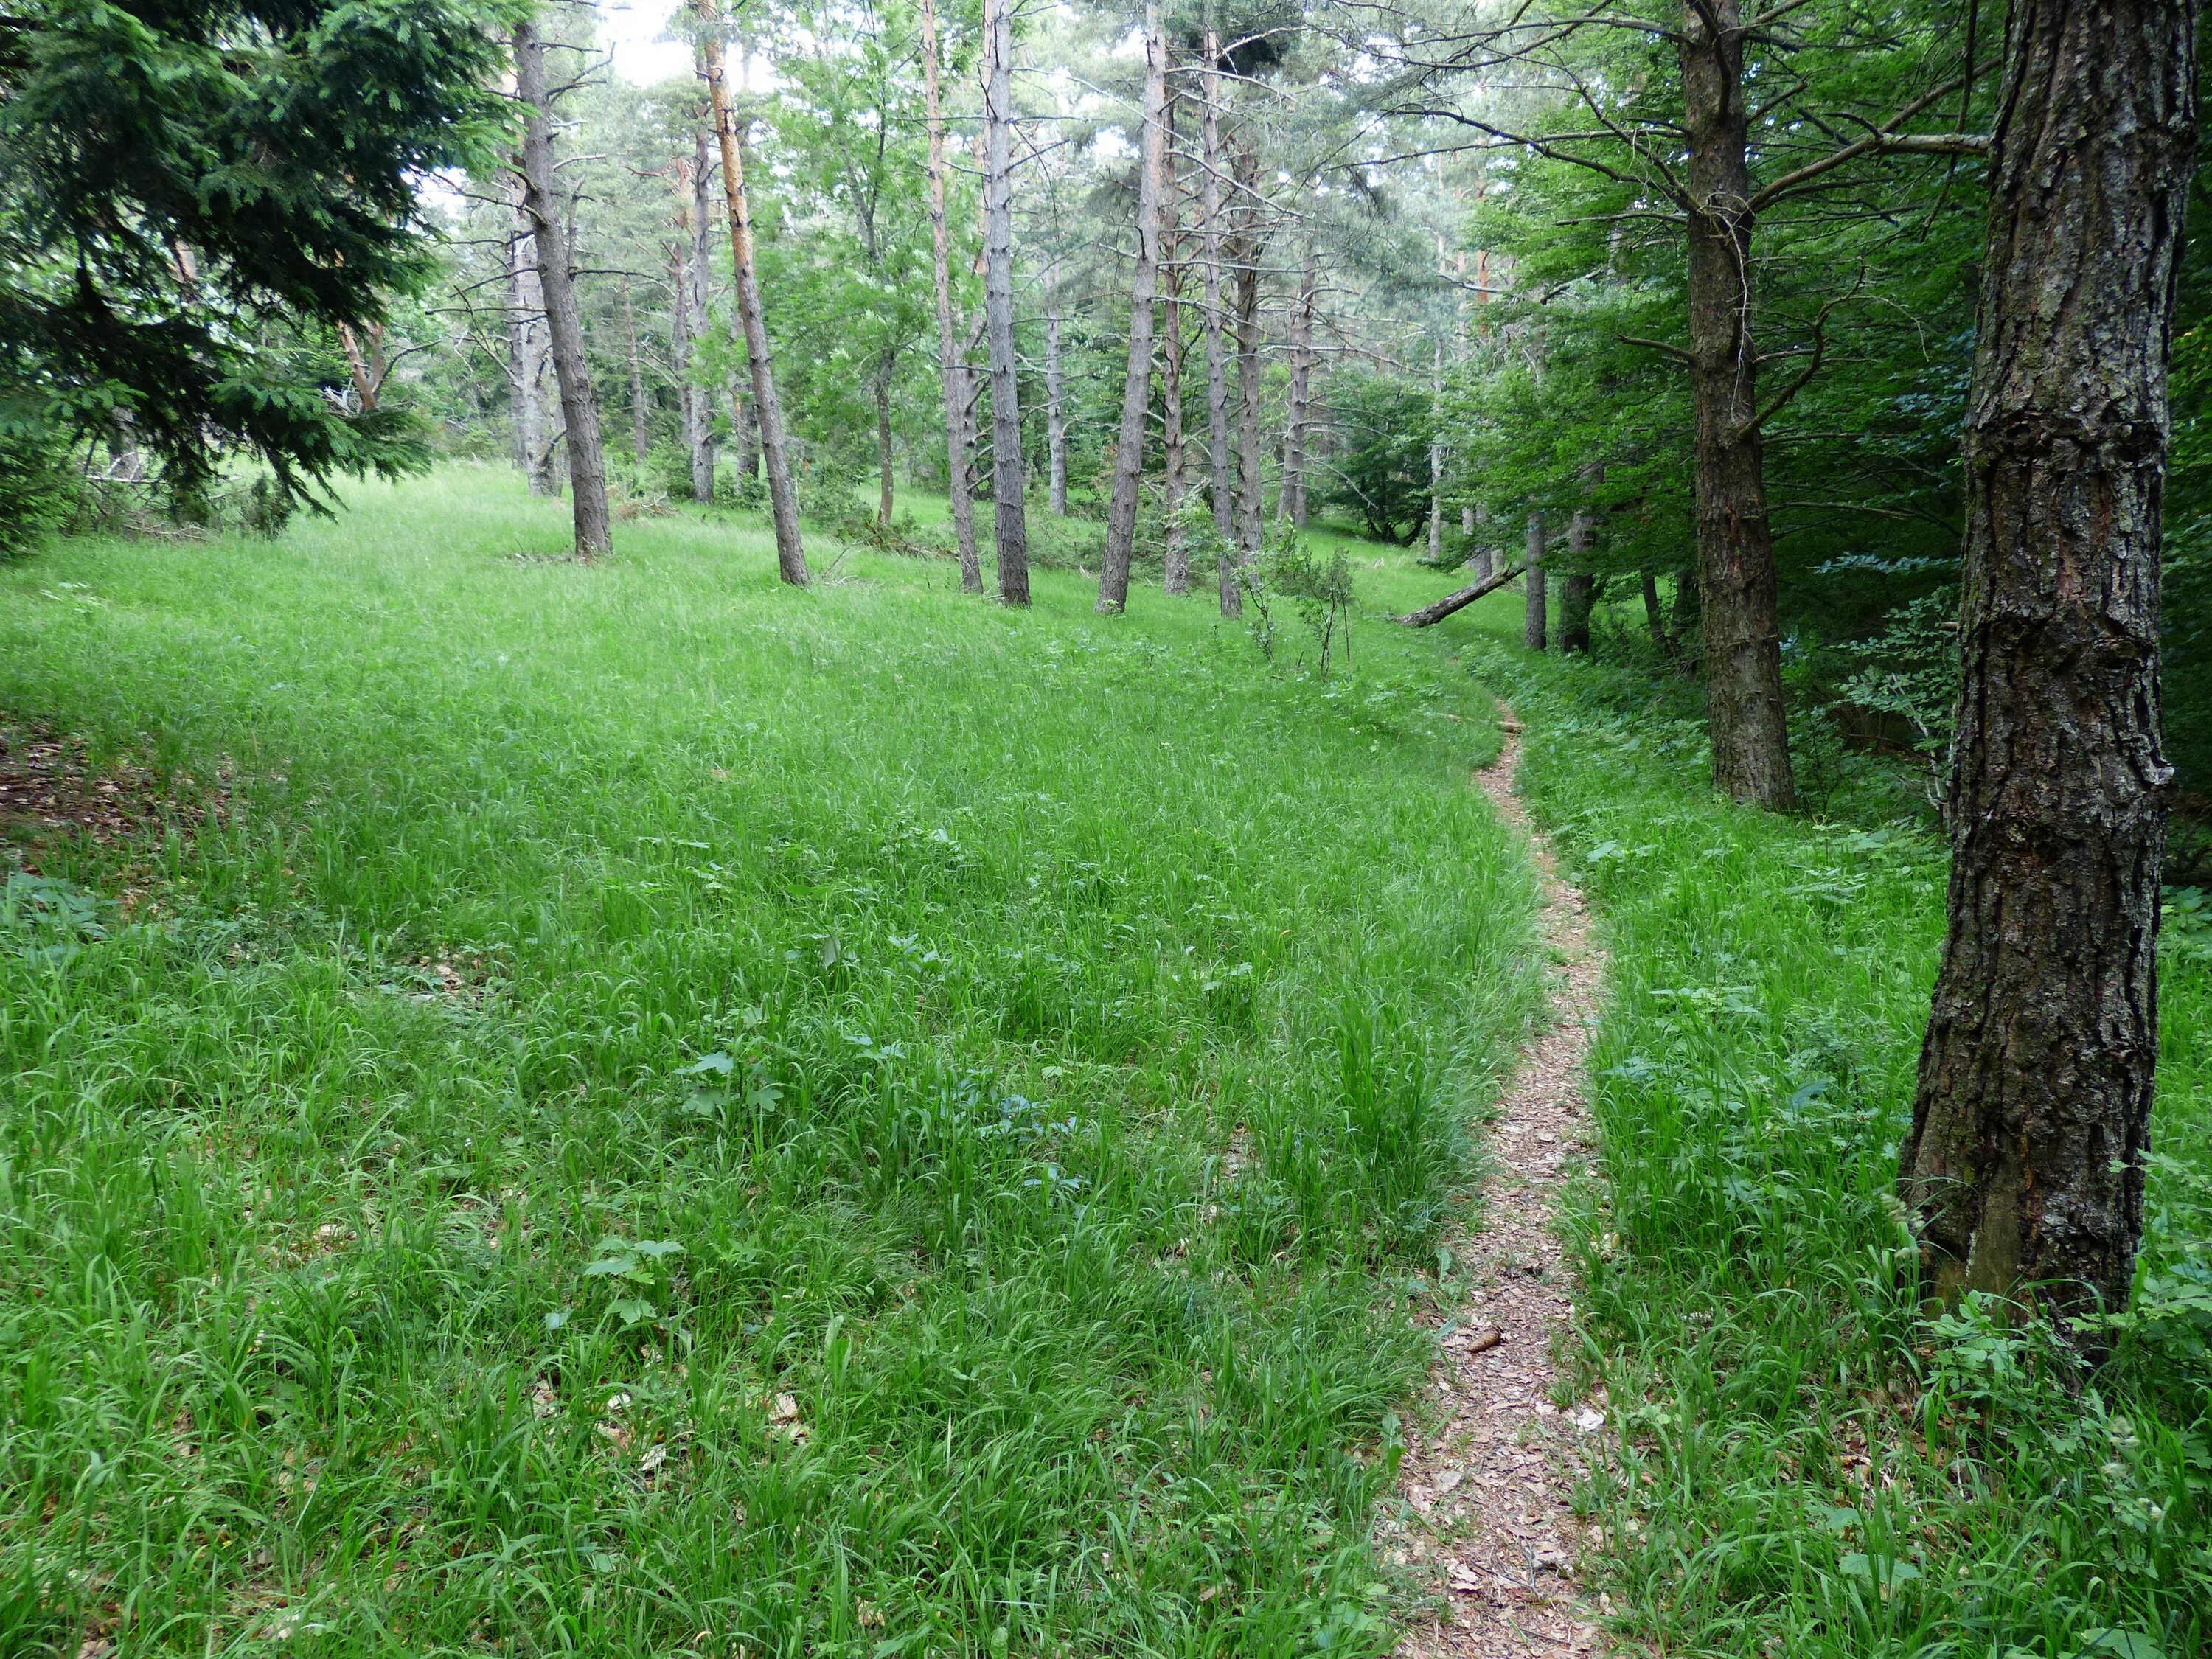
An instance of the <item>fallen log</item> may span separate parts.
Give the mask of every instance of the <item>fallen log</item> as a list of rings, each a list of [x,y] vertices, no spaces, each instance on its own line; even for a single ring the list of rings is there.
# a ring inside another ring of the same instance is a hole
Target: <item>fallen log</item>
[[[1398,623],[1415,628],[1426,627],[1442,620],[1489,593],[1498,589],[1522,574],[1522,566],[1513,566],[1497,572],[1481,580],[1414,611],[1392,618]]]

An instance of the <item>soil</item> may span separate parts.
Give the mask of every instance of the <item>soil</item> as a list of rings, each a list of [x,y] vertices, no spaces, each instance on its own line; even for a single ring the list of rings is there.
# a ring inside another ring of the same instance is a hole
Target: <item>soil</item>
[[[1401,1468],[1398,1514],[1382,1541],[1387,1558],[1436,1591],[1440,1617],[1408,1632],[1397,1651],[1419,1659],[1486,1659],[1600,1650],[1601,1631],[1577,1589],[1577,1547],[1588,1537],[1570,1505],[1575,1483],[1607,1428],[1603,1399],[1565,1400],[1553,1353],[1572,1317],[1573,1283],[1553,1228],[1558,1188],[1594,1144],[1583,1097],[1589,1023],[1595,1016],[1603,963],[1581,895],[1559,878],[1552,855],[1511,786],[1521,749],[1521,726],[1506,710],[1506,741],[1498,760],[1475,777],[1504,819],[1530,838],[1544,884],[1543,933],[1557,971],[1544,1029],[1526,1050],[1501,1100],[1489,1147],[1486,1189],[1470,1230],[1449,1243],[1471,1291],[1432,1371],[1425,1429],[1413,1434]]]
[[[0,875],[12,869],[40,874],[40,857],[59,845],[77,839],[105,847],[173,823],[190,830],[224,810],[221,787],[199,798],[191,778],[178,777],[173,793],[151,769],[127,758],[95,765],[82,738],[0,720]]]

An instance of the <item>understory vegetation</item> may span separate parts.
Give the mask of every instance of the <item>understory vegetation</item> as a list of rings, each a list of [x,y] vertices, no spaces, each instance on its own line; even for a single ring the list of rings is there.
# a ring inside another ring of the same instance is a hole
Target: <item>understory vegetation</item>
[[[1042,575],[1030,613],[978,609],[944,565],[854,552],[812,592],[775,583],[763,531],[690,518],[640,521],[612,564],[567,562],[565,514],[503,474],[468,468],[356,494],[346,514],[267,542],[70,541],[0,577],[0,708],[148,764],[198,823],[106,842],[37,842],[0,915],[0,1651],[173,1653],[1382,1652],[1404,1607],[1366,1547],[1406,1401],[1426,1368],[1443,1219],[1473,1174],[1468,1132],[1540,994],[1528,860],[1466,781],[1498,742],[1489,700],[1423,641],[1363,625],[1357,674],[1301,674],[1287,642],[1271,673],[1241,629],[1148,595],[1109,629],[1079,579]]]
[[[1512,700],[1531,731],[1520,785],[1601,918],[1611,962],[1589,1091],[1602,1152],[1569,1226],[1580,1275],[1577,1384],[1609,1391],[1621,1449],[1583,1496],[1609,1537],[1605,1588],[1627,1632],[1660,1652],[1846,1656],[2185,1656],[2212,1649],[2212,944],[2195,890],[2169,893],[2160,986],[2163,1029],[2144,1250],[2114,1360],[2085,1385],[2069,1354],[1985,1301],[1925,1321],[1917,1305],[1915,1250],[1893,1185],[1942,925],[1944,855],[1907,775],[1837,748],[1821,763],[1822,817],[1784,817],[1733,806],[1703,787],[1705,736],[1692,686],[1660,671],[1532,656],[1499,643],[1518,636],[1517,608],[1498,599],[1460,629],[1474,674]]]

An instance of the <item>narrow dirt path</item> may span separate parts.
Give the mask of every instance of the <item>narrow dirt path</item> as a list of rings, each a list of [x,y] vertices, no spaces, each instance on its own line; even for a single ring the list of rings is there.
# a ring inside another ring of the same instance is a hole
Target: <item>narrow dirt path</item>
[[[1574,1568],[1580,1529],[1569,1502],[1589,1438],[1605,1430],[1601,1401],[1585,1401],[1563,1412],[1553,1402],[1553,1339],[1571,1317],[1572,1282],[1553,1230],[1555,1194],[1568,1162],[1592,1144],[1583,1096],[1589,1026],[1595,1016],[1602,962],[1580,893],[1559,879],[1550,851],[1512,787],[1522,745],[1519,720],[1502,708],[1506,739],[1498,760],[1475,777],[1504,819],[1529,837],[1542,878],[1542,931],[1558,974],[1545,1028],[1527,1050],[1501,1101],[1489,1151],[1490,1172],[1476,1227],[1449,1243],[1473,1290],[1431,1377],[1429,1428],[1412,1437],[1399,1477],[1403,1510],[1384,1528],[1388,1558],[1435,1586],[1447,1610],[1440,1620],[1410,1631],[1397,1651],[1413,1659],[1560,1654],[1596,1649],[1599,1631],[1578,1604]]]

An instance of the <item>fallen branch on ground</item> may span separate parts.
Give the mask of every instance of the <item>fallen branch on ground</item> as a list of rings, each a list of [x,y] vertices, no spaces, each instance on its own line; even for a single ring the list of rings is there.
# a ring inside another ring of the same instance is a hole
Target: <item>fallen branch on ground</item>
[[[1516,564],[1499,571],[1426,606],[1393,619],[1401,624],[1418,628],[1429,626],[1445,618],[1478,599],[1503,586],[1522,574],[1523,567]]]

